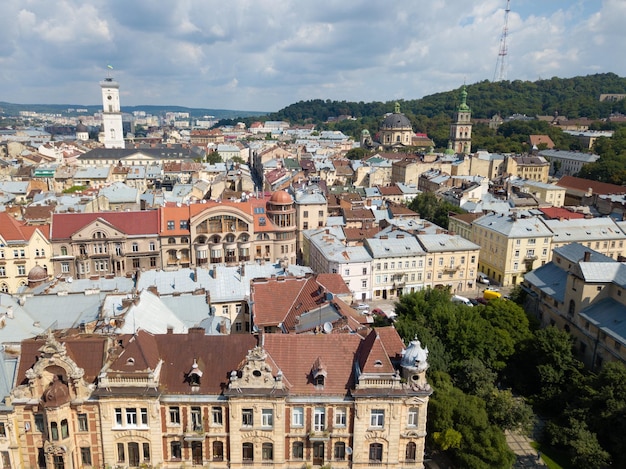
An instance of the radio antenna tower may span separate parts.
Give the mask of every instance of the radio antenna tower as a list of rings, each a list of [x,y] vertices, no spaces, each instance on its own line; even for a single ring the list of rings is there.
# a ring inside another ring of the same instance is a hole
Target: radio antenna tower
[[[508,49],[507,47],[508,25],[508,18],[510,10],[510,0],[507,0],[504,19],[504,24],[500,40],[500,45],[495,69],[494,74],[494,82],[506,80],[506,62]]]

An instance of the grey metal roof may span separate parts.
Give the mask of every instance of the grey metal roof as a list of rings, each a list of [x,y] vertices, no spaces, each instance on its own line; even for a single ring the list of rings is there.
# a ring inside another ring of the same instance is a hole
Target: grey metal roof
[[[577,263],[583,260],[586,252],[589,252],[591,256],[590,259],[591,262],[615,262],[614,259],[576,242],[570,243],[553,249],[553,252],[557,254],[571,262]]]
[[[603,262],[580,262],[579,267],[585,281],[589,283],[614,283],[626,289],[626,264],[615,261],[611,263]]]
[[[562,302],[564,301],[565,295],[565,290],[567,281],[568,273],[552,262],[524,274],[524,282],[532,285],[543,292],[550,297]]]
[[[504,235],[511,238],[549,237],[553,237],[553,234],[541,218],[537,217],[521,218],[514,218],[509,216],[497,214],[489,214],[475,220],[473,224]]]
[[[611,240],[626,239],[626,235],[611,217],[598,217],[587,219],[577,219],[561,220],[557,219],[544,221],[554,234],[553,243],[566,242],[586,242],[592,240]]]
[[[589,321],[596,326],[622,344],[626,344],[626,321],[623,319],[626,318],[626,306],[611,298],[605,298],[595,303],[584,309],[579,313],[581,317]]]
[[[416,237],[426,252],[444,252],[456,251],[479,250],[480,246],[458,235],[443,234],[431,234],[421,235],[419,233]]]
[[[327,260],[339,263],[368,262],[372,259],[368,251],[362,246],[347,246],[343,244],[343,237],[338,237],[329,231],[328,235],[325,230],[320,230],[307,237],[314,244]]]
[[[409,236],[411,237],[399,238],[390,238],[386,239],[376,238],[371,238],[364,240],[373,258],[380,258],[403,257],[414,255],[424,255],[425,253],[415,237]]]

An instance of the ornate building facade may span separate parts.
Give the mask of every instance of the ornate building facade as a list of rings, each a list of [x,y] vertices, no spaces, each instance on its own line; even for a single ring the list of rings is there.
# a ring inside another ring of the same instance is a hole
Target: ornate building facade
[[[182,206],[172,205],[149,211],[53,214],[50,239],[52,255],[51,262],[55,275],[78,278],[132,275],[140,270],[161,269],[176,269],[190,267],[207,267],[211,264],[233,265],[248,262],[275,262],[296,263],[296,235],[297,229],[295,203],[291,195],[284,191],[278,191],[267,197],[253,198],[238,202],[228,201],[209,201]]]
[[[282,468],[329,464],[338,468],[423,468],[427,407],[431,390],[425,378],[428,351],[416,339],[406,349],[394,328],[376,328],[364,337],[358,334],[338,334],[206,336],[202,330],[191,329],[188,334],[152,335],[140,330],[131,335],[49,335],[24,342],[15,386],[6,401],[9,405],[0,414],[0,422],[9,443],[4,454],[13,468],[75,469],[84,467],[177,468],[190,466],[220,468],[263,467]]]

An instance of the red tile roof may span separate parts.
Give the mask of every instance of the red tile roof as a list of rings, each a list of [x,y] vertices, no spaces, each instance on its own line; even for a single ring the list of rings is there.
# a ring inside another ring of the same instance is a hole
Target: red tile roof
[[[346,395],[354,386],[354,379],[353,370],[354,358],[362,339],[357,334],[308,334],[302,335],[280,334],[265,334],[264,339],[264,348],[277,368],[272,370],[274,374],[280,369],[283,374],[285,383],[291,394],[330,395]],[[318,359],[325,365],[326,373],[324,388],[316,388],[312,382],[312,371]]]
[[[118,212],[80,213],[53,214],[51,225],[51,239],[66,239],[96,220],[100,220],[111,225],[122,232],[128,235],[136,235],[157,234],[159,231],[158,216],[160,212],[151,210],[150,211]]]
[[[626,193],[626,187],[612,184],[606,183],[570,176],[564,176],[557,182],[557,186],[563,187],[567,189],[572,189],[584,192],[587,192],[590,188],[594,194],[622,194]]]
[[[231,371],[238,369],[248,352],[258,344],[254,336],[247,334],[238,334],[219,336],[207,336],[204,332],[191,329],[188,334],[161,334],[154,336],[158,347],[160,357],[163,361],[160,379],[162,391],[167,393],[190,394],[190,386],[186,379],[195,359],[202,374],[198,394],[221,394],[228,382]]]
[[[57,337],[57,340],[65,345],[67,354],[78,366],[84,370],[84,378],[87,383],[94,383],[105,361],[107,338],[103,336],[71,336],[69,337]],[[25,384],[29,381],[26,377],[26,371],[33,367],[41,353],[39,349],[46,343],[47,337],[23,340],[21,344],[21,351],[16,383],[19,384]]]
[[[570,210],[560,207],[547,207],[538,209],[544,214],[546,218],[551,219],[579,219],[584,218],[584,214],[570,211]]]
[[[49,225],[28,225],[23,222],[17,220],[7,212],[0,212],[0,237],[7,241],[21,241],[28,242],[36,231],[39,230],[42,235],[47,239],[49,236]]]
[[[298,316],[328,303],[326,296],[327,291],[336,295],[351,294],[340,274],[318,274],[317,276],[301,277],[281,277],[266,279],[254,279],[251,285],[251,298],[254,303],[253,311],[254,323],[260,327],[269,326],[277,326],[282,323],[287,330],[294,330]]]

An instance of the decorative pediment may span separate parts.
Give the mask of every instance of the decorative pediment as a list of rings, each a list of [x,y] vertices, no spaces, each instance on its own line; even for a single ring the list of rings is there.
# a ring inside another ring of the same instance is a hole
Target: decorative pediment
[[[229,388],[241,390],[247,388],[264,389],[283,389],[282,373],[279,371],[275,378],[272,372],[272,368],[267,362],[267,354],[261,346],[257,346],[249,351],[243,364],[239,371],[232,371],[230,381]]]

